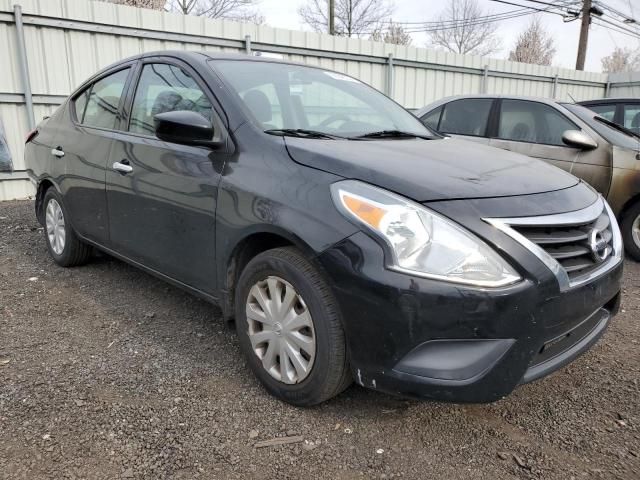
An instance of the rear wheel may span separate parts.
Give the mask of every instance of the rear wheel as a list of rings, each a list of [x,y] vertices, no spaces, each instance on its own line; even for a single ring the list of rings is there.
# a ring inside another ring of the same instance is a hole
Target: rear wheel
[[[45,222],[44,229],[46,243],[50,254],[56,263],[64,267],[70,267],[80,265],[86,263],[89,259],[91,255],[91,247],[80,241],[69,224],[65,209],[60,195],[56,192],[54,188],[49,188],[45,194],[43,200],[44,218]]]
[[[236,312],[236,326],[241,347],[253,372],[269,392],[286,402],[299,406],[310,406],[326,400],[340,393],[352,382],[348,366],[344,334],[337,306],[329,287],[319,271],[295,248],[288,247],[270,250],[259,255],[250,261],[240,276],[236,290],[235,306]]]

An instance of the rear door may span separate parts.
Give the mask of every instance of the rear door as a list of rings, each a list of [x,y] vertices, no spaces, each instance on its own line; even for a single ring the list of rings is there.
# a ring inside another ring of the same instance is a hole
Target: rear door
[[[455,137],[483,144],[488,144],[489,140],[487,136],[488,129],[491,112],[495,99],[482,97],[484,98],[469,98],[454,100],[443,105],[422,116],[421,120],[428,127],[441,133]]]
[[[116,135],[107,170],[107,197],[110,231],[110,244],[118,253],[194,288],[210,293],[215,292],[215,218],[218,186],[228,150],[211,150],[207,148],[181,145],[161,141],[155,135],[153,116],[157,114],[179,110],[195,111],[212,120],[217,135],[227,136],[219,109],[207,87],[194,70],[179,60],[157,57],[146,60],[138,66],[137,85],[132,86],[127,103],[128,121],[124,131]],[[129,167],[130,172],[122,172],[116,168],[116,163]]]
[[[563,133],[568,130],[582,130],[579,126],[562,112],[550,105],[537,101],[513,99],[500,99],[497,106],[497,115],[496,129],[489,145],[523,154],[546,161],[581,178],[606,195],[610,181],[610,161],[607,155],[603,154],[603,148],[588,152],[566,145],[562,140]]]
[[[111,148],[114,134],[120,126],[123,97],[131,77],[132,64],[126,64],[117,67],[98,78],[71,99],[56,136],[56,147],[52,153],[60,169],[59,183],[72,225],[78,234],[104,245],[108,239],[108,228],[105,186],[105,171]]]

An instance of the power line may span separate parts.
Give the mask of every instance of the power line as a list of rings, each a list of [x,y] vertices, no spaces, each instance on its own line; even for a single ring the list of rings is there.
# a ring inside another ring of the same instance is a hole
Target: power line
[[[539,12],[550,13],[563,16],[565,16],[561,13],[549,10],[549,8],[552,6],[556,8],[564,8],[570,6],[566,4],[562,5],[548,3],[549,7],[545,8],[539,8],[535,7],[511,2],[504,0],[489,0],[494,2],[499,3],[515,6],[522,7]],[[535,3],[541,3],[540,1]],[[572,5],[575,5],[575,1]],[[528,1],[534,1],[530,0]],[[526,1],[528,0],[523,0]]]

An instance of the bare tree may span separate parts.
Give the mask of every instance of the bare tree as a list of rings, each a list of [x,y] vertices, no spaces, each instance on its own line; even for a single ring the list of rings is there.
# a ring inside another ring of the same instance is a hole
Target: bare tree
[[[335,34],[339,36],[358,37],[371,34],[381,27],[383,21],[388,20],[393,12],[394,7],[390,0],[335,0],[335,9],[334,13],[335,23]],[[303,22],[318,32],[328,32],[328,0],[307,0],[306,4],[299,8],[298,12]]]
[[[164,10],[166,0],[105,0],[105,1],[112,3],[144,8],[159,10]]]
[[[169,0],[167,8],[171,11],[200,16],[206,16],[210,18],[222,18],[261,24],[265,21],[263,16],[251,8],[257,3],[256,0]]]
[[[371,35],[370,39],[374,41],[378,41],[386,43],[401,45],[410,45],[412,42],[412,38],[410,34],[406,32],[402,26],[391,21],[386,28],[379,28]]]
[[[556,52],[553,39],[544,28],[539,17],[534,17],[526,28],[519,36],[512,51],[510,51],[508,59],[512,61],[541,65],[551,65],[554,56]]]
[[[636,71],[640,71],[640,50],[634,50],[627,48],[616,47],[612,53],[601,60],[603,72],[608,73],[612,73]]]
[[[449,5],[437,20],[441,23],[441,27],[429,32],[431,46],[439,47],[451,52],[484,56],[500,51],[501,43],[496,33],[498,27],[496,23],[487,22],[485,17],[489,14],[480,8],[476,0],[450,0]]]

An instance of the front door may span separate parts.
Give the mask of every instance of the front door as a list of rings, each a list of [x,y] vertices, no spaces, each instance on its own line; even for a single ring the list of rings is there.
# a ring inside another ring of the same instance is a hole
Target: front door
[[[180,110],[195,111],[212,120],[218,136],[222,130],[222,125],[212,106],[211,98],[206,93],[202,83],[187,65],[157,61],[141,64],[136,89],[130,95],[132,99],[127,131],[117,135],[111,152],[107,177],[107,197],[110,231],[110,245],[114,250],[143,265],[191,287],[212,294],[216,287],[215,252],[216,206],[218,186],[226,153],[202,147],[185,146],[161,141],[155,137],[153,116],[161,113]]]
[[[610,166],[602,163],[602,156],[576,148],[567,146],[562,140],[563,133],[568,130],[582,130],[576,124],[559,111],[547,104],[535,101],[511,99],[499,100],[497,130],[489,145],[499,148],[516,152],[546,161],[573,174],[589,183],[597,190],[606,195],[608,191],[610,179]]]

